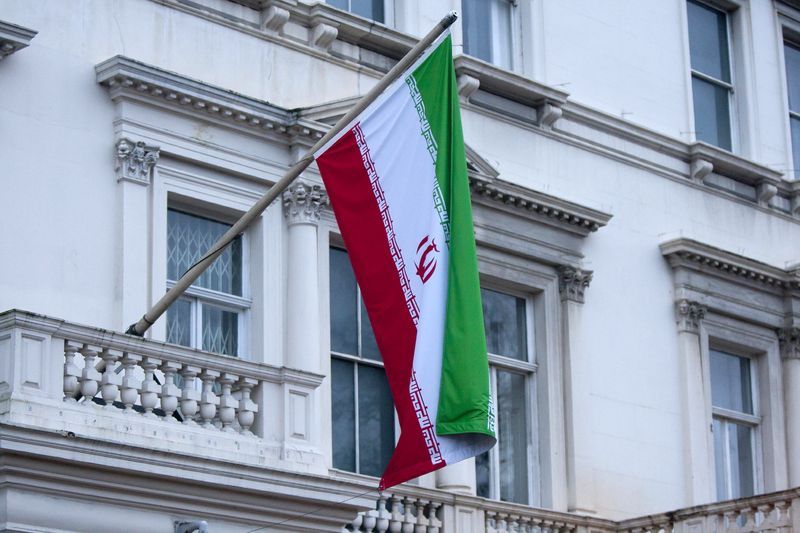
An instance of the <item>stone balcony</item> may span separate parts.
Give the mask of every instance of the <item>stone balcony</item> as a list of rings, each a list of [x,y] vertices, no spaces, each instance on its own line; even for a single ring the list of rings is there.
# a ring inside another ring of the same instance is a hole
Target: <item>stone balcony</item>
[[[595,517],[551,511],[411,485],[396,486],[391,493],[375,494],[375,479],[329,470],[317,445],[301,438],[314,422],[311,414],[315,396],[324,376],[185,348],[73,323],[24,311],[12,310],[0,314],[0,469],[41,481],[57,462],[71,467],[64,491],[76,491],[100,469],[112,469],[115,476],[148,475],[160,479],[152,488],[165,483],[171,468],[185,481],[200,484],[207,490],[222,486],[241,507],[245,493],[261,511],[246,518],[253,526],[273,523],[277,519],[294,522],[291,531],[331,531],[376,533],[634,533],[755,532],[800,533],[800,488],[743,499],[705,505],[617,522]],[[112,490],[103,489],[103,497],[110,503],[116,498]],[[162,524],[154,521],[149,530],[161,530]],[[210,508],[204,512],[223,514]]]

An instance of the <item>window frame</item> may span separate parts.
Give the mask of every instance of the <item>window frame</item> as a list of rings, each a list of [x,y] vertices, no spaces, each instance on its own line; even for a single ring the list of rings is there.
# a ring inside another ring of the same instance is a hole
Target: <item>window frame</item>
[[[785,431],[782,388],[774,386],[780,383],[781,363],[777,337],[774,331],[749,322],[709,312],[702,321],[700,335],[702,366],[705,370],[704,387],[706,394],[706,425],[709,429],[707,436],[711,477],[711,491],[715,499],[717,494],[716,471],[712,427],[714,417],[723,416],[732,421],[740,419],[747,422],[758,422],[753,431],[754,479],[754,491],[756,495],[781,488],[785,484],[786,468]],[[713,407],[711,396],[710,355],[711,349],[750,359],[751,363],[751,385],[754,414],[752,418],[725,409]]]
[[[359,365],[362,365],[385,369],[383,361],[362,357],[362,319],[361,304],[362,300],[360,286],[356,282],[357,323],[358,355],[334,351],[330,345],[331,333],[331,322],[329,313],[327,323],[328,333],[327,337],[329,345],[327,350],[329,363],[334,358],[353,363],[354,405],[355,432],[354,436],[355,450],[355,471],[346,470],[334,467],[333,462],[334,447],[332,425],[332,412],[327,416],[331,423],[331,444],[330,448],[331,456],[331,468],[343,472],[373,478],[377,477],[361,473],[360,456],[359,403],[359,386],[358,371]],[[348,253],[341,236],[337,234],[330,234],[326,248],[325,262],[329,264],[330,249],[338,249]],[[392,400],[394,427],[394,442],[396,446],[400,436],[400,429],[399,420],[396,408]],[[330,309],[330,281],[328,281],[327,302],[327,308]],[[328,397],[332,397],[333,385],[331,377],[330,384],[330,393]],[[331,273],[328,267],[327,272],[327,279],[330,280]],[[327,375],[332,376],[333,371],[329,370]]]
[[[252,298],[248,296],[250,292],[250,246],[248,234],[244,233],[240,236],[242,253],[241,262],[242,270],[240,274],[242,286],[242,296],[191,285],[179,299],[190,303],[190,348],[206,351],[203,347],[202,330],[203,323],[202,316],[202,306],[207,305],[212,305],[225,311],[237,313],[237,348],[235,354],[218,354],[233,357],[242,357],[242,346],[249,346],[248,330],[247,326],[252,305]],[[196,203],[186,203],[181,201],[167,200],[166,211],[172,210],[224,224],[231,225],[236,221],[234,217],[221,215],[215,208],[205,207]],[[174,287],[178,280],[172,280],[166,277],[166,290]],[[165,248],[167,258],[170,252]],[[166,228],[170,227],[167,221]],[[168,247],[168,238],[165,242]]]
[[[395,0],[383,0],[384,10],[384,20],[380,21],[362,16],[352,11],[352,0],[346,0],[348,3],[348,8],[343,10],[337,7],[325,0],[323,0],[325,4],[332,8],[344,11],[348,13],[385,26],[393,28],[395,25]]]
[[[736,89],[737,83],[736,52],[733,39],[734,29],[734,23],[733,19],[740,6],[726,3],[700,0],[686,0],[685,5],[687,20],[686,28],[687,42],[687,52],[689,71],[689,92],[691,100],[691,120],[693,125],[692,130],[695,141],[710,143],[698,139],[697,132],[697,126],[695,118],[695,96],[692,81],[696,78],[718,87],[726,89],[728,105],[727,105],[729,125],[730,149],[731,154],[740,152],[738,108],[737,100],[738,96]],[[720,80],[693,68],[691,60],[691,34],[688,11],[690,2],[723,14],[725,18],[726,41],[730,82]],[[721,146],[713,145],[722,150],[729,150]]]
[[[464,28],[464,16],[459,20],[461,34],[462,48],[463,53],[480,61],[484,61],[498,68],[504,69],[512,72],[521,73],[523,70],[524,57],[522,51],[522,17],[521,12],[523,8],[519,0],[499,0],[508,2],[510,5],[510,22],[511,29],[509,54],[510,60],[510,65],[503,66],[495,62],[495,57],[496,52],[494,40],[494,35],[492,34],[491,44],[492,60],[486,60],[470,54],[466,51],[466,32]],[[462,14],[466,11],[461,0],[459,8]],[[496,21],[492,19],[490,22],[490,26]]]
[[[497,409],[498,404],[497,391],[497,371],[501,370],[512,373],[523,375],[525,380],[525,400],[528,416],[526,427],[527,458],[528,462],[527,479],[528,501],[520,504],[527,505],[535,505],[540,499],[540,487],[534,482],[539,475],[538,460],[537,462],[538,450],[534,437],[538,432],[538,408],[536,384],[538,366],[536,348],[537,329],[536,324],[535,300],[539,295],[537,291],[532,291],[481,275],[481,288],[524,299],[525,303],[526,351],[527,357],[525,361],[497,354],[488,353],[490,373],[490,392],[493,403]],[[489,499],[501,501],[500,494],[499,433],[498,444],[489,450],[490,477]]]

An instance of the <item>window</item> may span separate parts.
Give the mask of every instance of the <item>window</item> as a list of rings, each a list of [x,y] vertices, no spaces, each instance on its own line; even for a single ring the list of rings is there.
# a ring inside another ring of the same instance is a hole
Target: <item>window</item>
[[[513,46],[515,35],[514,24],[516,0],[462,0],[464,53],[507,69],[514,69]]]
[[[201,349],[206,351],[237,356],[242,345],[244,312],[249,308],[250,303],[243,295],[243,253],[242,236],[233,241],[219,257],[167,311],[167,342]],[[182,274],[207,252],[216,241],[230,228],[228,224],[175,209],[168,209],[167,224],[167,286],[172,287]]]
[[[789,117],[791,133],[794,175],[800,177],[800,48],[790,43],[785,43],[784,50],[788,91],[789,111]]]
[[[694,106],[695,134],[697,139],[727,150],[732,150],[731,103],[733,90],[728,37],[728,15],[724,12],[690,0],[687,4],[691,67],[692,91]]]
[[[381,358],[346,250],[330,248],[330,319],[332,395],[333,461],[334,468],[375,476],[382,474],[392,454],[395,443],[395,419],[393,402]]]
[[[476,487],[478,496],[525,504],[531,503],[530,454],[531,433],[530,429],[532,394],[530,390],[535,367],[531,360],[532,333],[531,322],[532,309],[527,298],[483,288],[481,292],[489,357],[492,397],[497,410],[497,425],[498,445],[476,458]]]
[[[720,351],[710,350],[714,450],[715,462],[717,498],[721,500],[751,496],[755,494],[755,446],[756,430],[760,419],[755,415],[754,396],[754,363],[751,359]]]
[[[372,20],[383,23],[388,23],[387,16],[390,8],[388,0],[327,0],[327,3],[335,7]]]

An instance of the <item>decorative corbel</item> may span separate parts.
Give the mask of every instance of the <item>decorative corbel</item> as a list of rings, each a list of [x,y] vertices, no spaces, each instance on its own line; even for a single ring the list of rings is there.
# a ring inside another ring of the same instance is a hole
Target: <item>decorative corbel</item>
[[[713,164],[709,161],[702,159],[694,159],[691,163],[690,171],[692,180],[698,183],[703,183],[705,179],[713,170]]]
[[[290,11],[276,5],[272,5],[263,10],[261,16],[261,30],[279,34],[282,33],[284,26],[290,17]]]
[[[143,185],[149,185],[152,175],[152,171],[160,156],[160,150],[158,146],[147,145],[144,141],[134,142],[126,138],[120,138],[116,144],[116,161],[117,181],[129,181]]]
[[[459,96],[465,101],[469,101],[470,97],[479,89],[480,83],[479,79],[468,74],[460,74],[457,78],[457,87]]]
[[[550,130],[553,125],[563,114],[561,107],[550,102],[545,101],[536,108],[538,125],[544,129]]]
[[[776,185],[769,182],[763,181],[758,184],[756,188],[757,198],[758,204],[766,208],[769,204],[771,199],[777,194],[778,190]]]
[[[328,22],[324,22],[320,20],[314,20],[312,23],[309,39],[309,44],[323,50],[328,51],[338,36],[338,28]]]

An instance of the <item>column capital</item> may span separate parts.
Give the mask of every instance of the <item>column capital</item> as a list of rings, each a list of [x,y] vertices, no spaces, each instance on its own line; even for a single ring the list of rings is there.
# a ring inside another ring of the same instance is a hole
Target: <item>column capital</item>
[[[321,185],[311,183],[305,180],[297,179],[283,193],[282,198],[285,215],[290,225],[303,223],[308,224],[316,224],[319,220],[323,209],[329,205],[329,199],[327,193]]]
[[[152,177],[152,171],[160,156],[160,149],[158,146],[148,145],[143,141],[135,142],[127,138],[122,137],[117,142],[115,148],[117,179],[119,181],[129,181],[143,185],[149,185]]]
[[[780,348],[781,358],[785,360],[794,359],[800,360],[800,327],[786,327],[777,329]]]
[[[698,302],[686,299],[682,299],[677,301],[675,305],[676,313],[676,320],[679,332],[699,333],[700,322],[704,319],[708,307]]]
[[[558,266],[559,282],[559,291],[562,301],[570,301],[578,303],[584,303],[584,294],[585,290],[589,285],[593,276],[593,272],[569,266]]]

